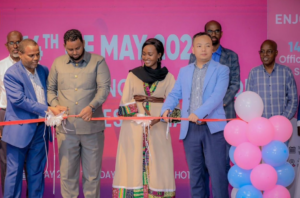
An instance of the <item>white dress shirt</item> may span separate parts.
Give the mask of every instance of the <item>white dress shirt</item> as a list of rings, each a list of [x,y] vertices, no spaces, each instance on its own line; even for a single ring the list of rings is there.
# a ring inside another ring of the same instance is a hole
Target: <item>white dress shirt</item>
[[[4,75],[8,68],[12,66],[12,65],[16,63],[9,55],[8,57],[0,61],[0,108],[4,108],[4,110],[7,106],[6,92],[5,89],[3,81],[4,79]]]
[[[30,79],[34,89],[37,99],[38,102],[42,104],[46,104],[47,105],[45,98],[45,94],[44,89],[42,85],[36,70],[35,68],[34,74],[33,74],[25,68]]]

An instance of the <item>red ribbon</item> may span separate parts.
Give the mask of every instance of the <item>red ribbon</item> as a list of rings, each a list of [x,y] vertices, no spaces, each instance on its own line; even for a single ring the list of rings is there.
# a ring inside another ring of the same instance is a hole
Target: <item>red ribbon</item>
[[[105,121],[116,120],[143,120],[166,119],[171,119],[168,117],[99,117],[95,118],[91,118],[90,120],[93,121],[102,121],[107,120]],[[24,120],[10,121],[0,122],[0,126],[14,125],[23,124],[27,124],[43,122],[46,120],[43,118],[39,118],[41,119],[32,119]],[[213,122],[226,121],[237,120],[241,120],[237,118],[238,119],[198,119],[198,121]],[[174,120],[184,120],[188,121],[188,118],[171,118]],[[65,119],[69,117],[76,117],[76,115],[70,115],[66,117],[64,117]]]

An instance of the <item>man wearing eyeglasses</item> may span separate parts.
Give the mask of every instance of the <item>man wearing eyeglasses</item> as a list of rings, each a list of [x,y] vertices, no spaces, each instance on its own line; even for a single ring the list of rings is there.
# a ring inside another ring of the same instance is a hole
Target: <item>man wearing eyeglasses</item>
[[[269,118],[276,115],[280,115],[284,116],[289,119],[292,119],[296,112],[298,103],[298,98],[297,89],[294,77],[292,72],[290,68],[286,66],[275,63],[275,60],[278,53],[277,48],[277,43],[271,40],[267,40],[263,42],[259,51],[260,58],[262,62],[262,65],[256,67],[251,70],[248,77],[247,83],[246,90],[255,92],[260,95],[263,101],[264,105],[264,109],[262,117]]]
[[[0,61],[0,114],[0,122],[4,121],[5,114],[7,105],[6,94],[6,93],[3,82],[4,78],[4,75],[7,69],[20,60],[18,52],[19,52],[19,44],[23,39],[23,37],[21,33],[17,31],[12,31],[8,33],[7,37],[7,41],[5,45],[8,50],[9,54],[9,56],[4,59]],[[0,139],[0,162],[1,175],[1,179],[2,195],[4,192],[4,182],[6,174],[6,143],[4,142]],[[2,137],[3,126],[0,126],[0,138]]]

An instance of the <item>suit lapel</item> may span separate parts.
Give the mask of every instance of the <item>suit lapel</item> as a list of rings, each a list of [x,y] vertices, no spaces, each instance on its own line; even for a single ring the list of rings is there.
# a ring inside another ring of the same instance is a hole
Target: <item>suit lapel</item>
[[[227,65],[227,54],[224,48],[221,46],[221,52],[220,61],[219,62],[224,65]]]
[[[37,73],[39,77],[39,78],[44,90],[45,100],[47,100],[47,92],[46,81],[43,79],[46,79],[45,72],[43,70],[42,66],[38,65],[36,69]]]
[[[24,87],[25,85],[28,89],[30,94],[35,101],[37,101],[37,99],[32,83],[27,73],[27,72],[26,68],[21,64],[23,63],[20,63],[19,66],[20,71],[25,83],[24,82]]]
[[[203,88],[203,92],[204,92],[207,85],[210,79],[216,68],[216,62],[211,59],[210,63],[209,63],[205,77]]]

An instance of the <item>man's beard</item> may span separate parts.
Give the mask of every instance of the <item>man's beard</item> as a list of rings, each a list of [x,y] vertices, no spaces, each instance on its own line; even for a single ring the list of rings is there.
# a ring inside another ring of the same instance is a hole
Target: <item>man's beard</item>
[[[71,55],[70,58],[74,61],[80,60],[84,55],[85,51],[85,50],[83,50],[82,54],[77,58],[73,58]]]
[[[213,46],[217,46],[219,43],[219,39],[215,37],[212,38],[216,38],[216,40],[212,42]]]

